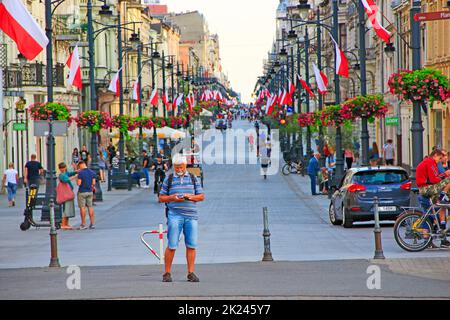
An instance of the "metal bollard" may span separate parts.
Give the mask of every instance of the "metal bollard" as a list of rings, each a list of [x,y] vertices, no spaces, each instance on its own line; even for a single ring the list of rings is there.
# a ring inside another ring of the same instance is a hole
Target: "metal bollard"
[[[374,209],[375,225],[374,229],[375,243],[375,250],[374,259],[385,259],[383,252],[382,245],[381,236],[381,232],[382,232],[380,227],[379,214],[378,208],[379,202],[378,197],[374,197]]]
[[[57,250],[57,232],[55,224],[54,199],[50,199],[50,234],[51,254],[51,258],[50,262],[49,267],[55,267],[59,268],[60,267]]]
[[[263,207],[263,218],[264,228],[263,232],[264,242],[264,252],[262,261],[273,261],[273,259],[270,247],[270,233],[268,223],[268,211],[267,207]]]

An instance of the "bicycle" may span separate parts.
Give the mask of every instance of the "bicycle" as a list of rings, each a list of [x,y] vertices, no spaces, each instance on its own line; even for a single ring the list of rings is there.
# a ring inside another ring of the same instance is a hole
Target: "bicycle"
[[[304,167],[302,161],[291,161],[289,160],[282,168],[282,173],[283,175],[296,174],[302,174],[302,176],[304,176],[304,172],[303,171]]]
[[[394,233],[394,237],[398,245],[403,249],[410,252],[419,252],[429,247],[434,239],[443,240],[450,236],[450,228],[448,227],[444,230],[440,230],[439,223],[439,210],[442,208],[446,209],[446,221],[449,220],[448,210],[450,209],[450,204],[432,203],[426,211],[418,207],[403,207],[403,213],[398,216],[393,229]]]
[[[156,171],[155,169],[155,175],[156,187],[155,194],[156,192],[158,199],[159,197],[162,185],[164,180],[165,174],[165,170],[157,169]]]

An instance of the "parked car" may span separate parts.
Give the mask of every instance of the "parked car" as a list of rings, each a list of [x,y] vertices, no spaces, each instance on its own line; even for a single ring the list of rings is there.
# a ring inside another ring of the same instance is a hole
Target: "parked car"
[[[329,208],[329,216],[330,220],[333,225],[342,225],[346,228],[351,228],[354,221],[367,221],[374,220],[374,203],[373,198],[376,196],[379,200],[379,214],[380,220],[395,220],[402,211],[400,207],[407,207],[410,203],[410,197],[411,183],[407,173],[402,167],[386,166],[380,166],[376,167],[366,167],[352,168],[347,171],[338,187],[332,196]]]

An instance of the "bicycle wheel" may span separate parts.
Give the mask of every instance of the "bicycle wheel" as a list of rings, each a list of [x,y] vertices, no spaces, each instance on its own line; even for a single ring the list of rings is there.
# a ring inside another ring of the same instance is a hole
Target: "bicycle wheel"
[[[396,221],[393,229],[395,239],[399,246],[403,249],[410,252],[418,252],[423,250],[427,248],[430,244],[432,240],[432,227],[428,219],[425,220],[417,226],[414,225],[417,224],[418,220],[423,218],[424,213],[416,210],[408,210],[399,216]],[[426,233],[428,233],[428,237],[424,237]]]
[[[297,174],[298,170],[297,172],[297,165],[296,163],[292,163],[290,166],[290,173],[295,174]]]
[[[285,175],[289,175],[291,172],[290,168],[291,170],[291,168],[290,164],[285,164],[282,168],[282,174]]]

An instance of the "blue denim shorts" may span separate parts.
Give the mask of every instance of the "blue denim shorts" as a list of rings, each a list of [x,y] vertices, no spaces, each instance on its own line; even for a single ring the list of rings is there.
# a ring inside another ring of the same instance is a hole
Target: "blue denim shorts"
[[[168,218],[168,232],[167,236],[168,242],[168,247],[173,250],[177,249],[180,239],[181,233],[183,232],[185,240],[186,247],[192,249],[196,249],[197,245],[198,233],[198,220],[178,214],[175,214],[169,211]]]

